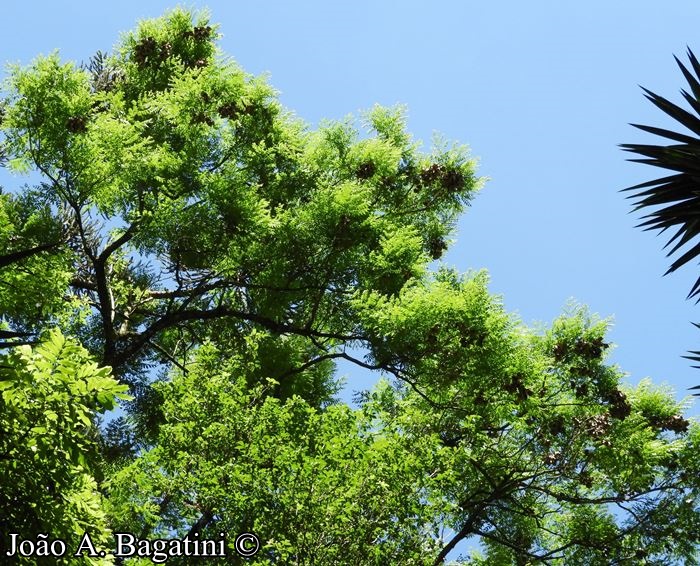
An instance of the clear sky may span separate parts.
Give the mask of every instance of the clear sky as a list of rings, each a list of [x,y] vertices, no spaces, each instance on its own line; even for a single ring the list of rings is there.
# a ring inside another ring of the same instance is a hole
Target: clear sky
[[[410,131],[428,146],[434,132],[467,144],[480,159],[480,174],[491,178],[460,223],[456,243],[445,260],[461,270],[487,268],[491,274],[491,291],[502,295],[507,309],[519,313],[525,322],[550,322],[572,297],[603,316],[615,317],[611,338],[617,345],[612,359],[628,372],[633,383],[648,375],[658,382],[666,381],[682,395],[687,387],[700,383],[700,372],[680,357],[689,349],[700,349],[700,333],[689,321],[700,322],[700,308],[684,299],[700,269],[689,264],[681,272],[661,278],[669,264],[662,251],[663,239],[634,228],[638,220],[620,189],[664,173],[647,166],[627,163],[617,144],[652,141],[653,137],[633,129],[628,122],[676,127],[641,94],[640,84],[679,103],[683,78],[671,55],[683,57],[687,45],[700,54],[700,3],[687,0],[663,3],[658,1],[504,2],[379,0],[246,2],[209,0],[213,21],[221,24],[221,47],[252,74],[268,73],[284,104],[315,127],[322,118],[338,118],[378,104],[408,104]],[[0,60],[26,64],[36,55],[58,49],[64,58],[83,62],[97,50],[108,50],[138,19],[158,16],[175,3],[159,1],[88,2],[83,0],[54,1],[3,2],[0,35]],[[8,189],[22,180],[2,178]]]

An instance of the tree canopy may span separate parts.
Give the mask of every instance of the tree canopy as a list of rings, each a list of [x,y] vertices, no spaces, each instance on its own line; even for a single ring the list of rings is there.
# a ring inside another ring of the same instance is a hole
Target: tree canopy
[[[489,292],[486,272],[460,273],[437,262],[449,245],[457,219],[481,186],[467,148],[438,140],[428,153],[407,132],[404,108],[374,107],[357,120],[328,121],[315,130],[281,107],[271,86],[245,73],[217,48],[218,28],[204,15],[177,8],[159,19],[143,21],[108,54],[99,52],[83,65],[63,62],[56,53],[10,71],[0,105],[0,153],[4,166],[28,176],[28,185],[0,194],[0,339],[4,353],[0,359],[0,463],[13,487],[0,497],[4,531],[31,538],[47,532],[77,545],[84,531],[107,550],[115,533],[128,533],[145,540],[226,536],[227,564],[442,564],[470,539],[482,547],[458,562],[474,564],[551,564],[697,563],[700,430],[669,391],[645,380],[635,387],[624,383],[622,370],[606,361],[608,323],[573,305],[547,329],[528,329]],[[339,401],[338,361],[350,362],[383,378],[353,406]],[[253,557],[239,558],[234,541],[239,533],[256,533],[261,547]],[[99,419],[120,398],[123,416]],[[124,562],[109,555],[83,558],[86,563]],[[153,554],[126,563],[152,563]]]

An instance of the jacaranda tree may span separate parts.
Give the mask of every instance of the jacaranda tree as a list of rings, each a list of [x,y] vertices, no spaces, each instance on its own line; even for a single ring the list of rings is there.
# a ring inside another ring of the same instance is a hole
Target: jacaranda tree
[[[1,415],[0,465],[33,472],[0,502],[5,531],[30,539],[45,531],[75,549],[89,532],[97,550],[134,549],[134,556],[82,556],[85,561],[192,563],[179,544],[209,540],[225,549],[208,563],[438,565],[455,556],[463,541],[481,542],[479,551],[460,561],[475,564],[551,564],[697,563],[700,428],[687,420],[670,392],[645,381],[634,387],[622,383],[622,371],[607,362],[606,323],[574,305],[546,331],[528,330],[487,291],[487,275],[433,267],[447,248],[456,220],[480,187],[473,161],[463,147],[442,143],[426,154],[406,131],[403,109],[374,107],[361,121],[327,122],[314,131],[282,108],[266,82],[249,76],[216,48],[218,32],[205,15],[177,9],[156,20],[143,21],[109,54],[98,53],[82,66],[62,62],[56,53],[10,71],[2,98],[1,151],[6,168],[28,175],[29,184],[0,197],[0,301],[5,373],[0,373],[3,401],[14,409]],[[349,362],[382,378],[374,389],[359,396],[356,409],[337,400],[336,362]],[[55,509],[71,498],[90,503],[90,512],[62,513],[72,530],[52,533],[44,507]],[[119,413],[99,422],[96,413],[128,393]],[[247,558],[252,542],[240,545],[239,533],[255,533],[259,550]],[[24,400],[32,380],[48,385],[34,394],[38,406]],[[38,508],[29,495],[44,497]]]

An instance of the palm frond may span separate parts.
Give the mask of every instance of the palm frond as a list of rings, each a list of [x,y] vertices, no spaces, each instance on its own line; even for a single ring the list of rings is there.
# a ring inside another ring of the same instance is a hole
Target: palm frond
[[[665,247],[673,245],[667,253],[667,258],[679,254],[671,264],[666,274],[673,272],[690,261],[700,258],[700,242],[696,242],[685,251],[680,250],[700,235],[700,63],[689,48],[690,70],[676,57],[676,61],[689,85],[690,91],[682,90],[682,95],[690,107],[688,111],[643,87],[647,99],[691,132],[691,135],[646,125],[632,124],[637,129],[677,142],[669,145],[631,144],[621,144],[622,149],[642,157],[629,160],[675,171],[674,175],[664,177],[627,188],[623,191],[635,191],[627,198],[636,199],[633,211],[651,210],[638,226],[648,230],[658,230],[662,233],[670,228],[675,230]],[[700,276],[687,296],[700,302]]]
[[[689,91],[682,89],[681,93],[690,110],[686,110],[649,90],[642,87],[648,100],[688,130],[690,134],[646,125],[630,124],[638,129],[676,143],[665,145],[633,144],[621,144],[624,150],[640,156],[629,161],[643,163],[675,172],[674,174],[636,185],[622,190],[634,192],[627,198],[636,199],[633,211],[651,210],[638,226],[648,230],[657,230],[662,233],[671,228],[675,230],[663,248],[668,249],[667,257],[676,256],[665,275],[700,257],[700,242],[696,239],[700,234],[700,136],[700,100],[700,63],[689,48],[687,53],[691,69],[687,68],[678,58],[674,57],[689,86]],[[687,298],[696,298],[696,303],[700,301],[700,276],[691,288]],[[684,358],[700,364],[700,351],[690,351]],[[700,390],[700,385],[689,389]],[[695,392],[694,396],[700,396],[700,392]],[[694,365],[694,368],[700,369],[700,365]],[[693,323],[699,329],[700,324]]]

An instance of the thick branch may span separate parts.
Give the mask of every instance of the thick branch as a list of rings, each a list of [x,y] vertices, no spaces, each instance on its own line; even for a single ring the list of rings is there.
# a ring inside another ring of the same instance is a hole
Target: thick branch
[[[113,324],[115,314],[114,309],[114,303],[106,271],[106,267],[104,261],[95,260],[93,263],[97,293],[99,303],[98,307],[102,324],[103,334],[105,343],[104,348],[103,363],[108,364],[110,359],[114,356],[115,350],[115,341],[116,335]]]
[[[251,313],[230,309],[224,306],[220,306],[209,310],[181,310],[167,314],[153,322],[146,330],[135,336],[131,344],[119,352],[113,351],[109,356],[105,355],[104,363],[115,368],[120,366],[144,347],[160,332],[184,322],[209,320],[224,318],[235,318],[243,321],[255,323],[273,332],[280,334],[289,334],[309,337],[324,338],[330,338],[345,341],[354,341],[362,338],[358,336],[337,334],[309,329],[301,328],[278,322],[263,316]]]
[[[93,266],[95,273],[95,279],[104,338],[105,342],[103,360],[105,362],[113,357],[115,352],[116,332],[114,328],[115,309],[114,300],[107,272],[107,262],[112,253],[133,238],[135,228],[137,224],[132,224],[122,235],[106,246],[104,250],[93,260]]]
[[[187,373],[187,368],[182,364],[170,353],[154,341],[150,341],[147,343],[159,352],[168,360],[176,366],[185,374]]]
[[[533,559],[541,561],[547,561],[558,560],[562,558],[561,556],[554,556],[554,552],[558,553],[572,545],[571,543],[555,550],[544,555],[540,555],[533,553],[529,550],[514,543],[506,539],[496,535],[492,532],[486,531],[479,529],[475,529],[474,533],[484,538],[487,538],[509,548],[518,553],[526,555],[529,559]]]
[[[281,381],[290,376],[296,374],[300,373],[324,361],[341,358],[345,357],[343,353],[331,353],[329,354],[324,354],[316,357],[297,367],[293,368],[278,376],[277,380]]]
[[[95,292],[97,291],[97,286],[93,283],[79,278],[75,278],[70,281],[70,285],[76,289],[80,289],[87,290]]]
[[[105,264],[107,260],[111,255],[111,254],[123,245],[133,238],[137,224],[134,223],[120,236],[115,240],[106,246],[104,250],[99,255],[96,261]]]
[[[455,547],[460,541],[475,533],[476,524],[482,519],[481,515],[488,505],[488,500],[482,502],[470,515],[468,519],[459,531],[443,548],[435,560],[432,566],[438,566],[444,562],[447,556]]]
[[[0,268],[4,267],[45,251],[51,250],[59,246],[63,242],[59,241],[57,242],[42,244],[28,249],[1,255],[0,256]]]
[[[188,532],[186,536],[188,538],[192,538],[195,534],[199,534],[203,528],[204,528],[210,523],[213,518],[213,514],[210,510],[205,510],[198,520],[194,523]]]

